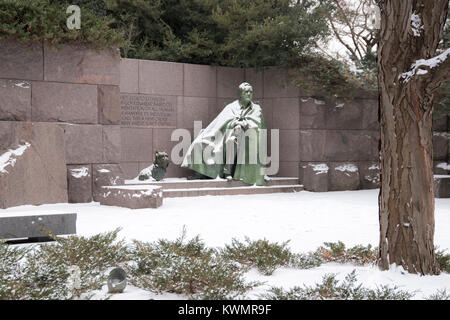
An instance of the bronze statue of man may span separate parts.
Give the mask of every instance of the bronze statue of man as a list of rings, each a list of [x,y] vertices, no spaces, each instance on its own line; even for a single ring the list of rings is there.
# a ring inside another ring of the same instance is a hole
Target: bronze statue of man
[[[224,107],[217,117],[197,136],[189,148],[181,166],[194,170],[199,174],[215,179],[219,177],[228,179],[239,180],[251,185],[264,185],[264,170],[266,151],[266,126],[260,106],[252,101],[253,95],[253,89],[249,83],[243,83],[238,87],[239,98]]]

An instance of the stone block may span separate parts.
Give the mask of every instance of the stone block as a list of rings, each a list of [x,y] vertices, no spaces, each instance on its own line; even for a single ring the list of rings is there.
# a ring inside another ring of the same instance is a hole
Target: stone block
[[[139,93],[159,95],[183,95],[183,64],[179,63],[155,61],[143,60],[139,60]]]
[[[290,97],[300,97],[300,92],[299,88],[294,85],[289,83],[287,79],[287,71],[276,67],[269,67],[264,70],[264,76],[263,80],[264,88],[264,98]]]
[[[163,202],[163,192],[161,186],[152,186],[148,185],[146,186],[112,186],[103,188],[103,193],[100,199],[100,204],[105,205],[125,207],[132,209],[157,208],[161,206]]]
[[[299,161],[299,147],[300,145],[299,130],[280,130],[279,134],[280,156],[280,161]]]
[[[31,121],[31,85],[29,82],[17,80],[6,80],[0,79],[0,120],[5,121]]]
[[[209,124],[211,122],[210,117],[210,111],[215,109],[218,101],[214,98],[192,97],[184,97],[183,99],[179,99],[181,103],[180,103],[177,116],[177,123],[179,128],[187,128],[189,129],[194,128],[194,121],[202,121],[202,128],[206,128]]]
[[[447,162],[439,161],[433,161],[433,173],[439,175],[446,175],[448,174],[450,170],[450,166]]]
[[[124,182],[124,175],[121,166],[118,164],[92,164],[93,186],[93,198],[95,202],[100,202],[102,198],[103,190],[104,192],[103,186],[111,186],[122,185]]]
[[[359,189],[360,185],[360,174],[356,163],[344,162],[334,162],[329,164],[330,167],[329,172],[329,190],[332,191],[355,190]]]
[[[296,162],[280,161],[279,166],[279,170],[276,176],[281,177],[299,177],[299,173],[298,162]]]
[[[300,98],[299,125],[301,129],[326,129],[326,115],[328,111],[328,107],[324,104],[313,98]]]
[[[124,179],[133,179],[137,177],[140,171],[139,168],[139,162],[122,162],[121,161],[120,166],[122,170]]]
[[[0,55],[1,59],[0,68],[0,78],[35,80],[44,80],[43,69],[43,52],[41,43],[23,44],[13,40],[0,40]]]
[[[299,103],[299,98],[274,98],[272,107],[273,121],[273,127],[279,129],[299,129],[300,110]]]
[[[299,145],[300,143],[299,152],[299,157],[301,161],[324,161],[326,156],[326,140],[327,130],[299,130]]]
[[[158,128],[153,130],[153,152],[158,151],[165,151],[169,155],[169,159],[172,159],[171,154],[172,149],[175,145],[179,143],[178,141],[171,141],[171,136],[173,129],[162,128]],[[153,161],[153,157],[150,161],[151,162]],[[172,165],[172,161],[171,164],[169,165]]]
[[[121,159],[121,130],[120,126],[102,126],[103,134],[103,163],[120,163]]]
[[[153,161],[153,129],[137,128],[121,128],[121,162],[148,161]]]
[[[273,99],[267,98],[269,99],[254,99],[255,103],[259,104],[262,110],[267,129],[269,129],[273,128]]]
[[[447,115],[443,115],[445,116],[435,117],[433,120],[433,125],[432,123],[433,131],[443,132],[446,132],[447,130]]]
[[[99,50],[82,45],[75,45],[63,44],[65,45],[54,48],[44,45],[44,80],[49,81],[75,83],[98,84],[120,85],[120,53],[118,49],[107,49]]]
[[[66,148],[66,154],[67,164],[103,163],[103,130],[101,125],[86,125],[64,124],[60,124],[64,131],[64,137]]]
[[[434,176],[434,192],[435,198],[450,198],[450,176]]]
[[[357,99],[364,99],[377,100],[379,96],[379,94],[378,90],[371,90],[359,88],[360,89],[356,89],[353,95],[354,98]]]
[[[328,130],[326,133],[326,140],[325,157],[327,161],[369,161],[378,159],[378,144],[379,140],[377,131],[353,130]]]
[[[16,122],[0,121],[0,208],[29,204],[36,205],[47,203],[54,203],[67,202],[67,182],[65,148],[62,130],[56,124],[48,123]]]
[[[191,97],[206,97],[215,98],[217,94],[216,77],[216,67],[214,66],[201,65],[189,64],[184,64],[184,96]]]
[[[90,164],[84,165],[68,165],[67,168],[68,190],[68,203],[88,203],[93,200],[92,193],[92,168]]]
[[[221,67],[217,67],[217,97],[224,98],[233,98],[233,100],[238,98],[238,88],[240,84],[244,82],[245,75],[244,74],[244,69],[242,68]]]
[[[313,163],[309,162],[302,165],[302,174],[301,181],[304,186],[305,190],[312,191],[321,192],[325,192],[329,190],[329,186],[328,177],[329,166],[325,163]]]
[[[361,100],[356,100],[359,104],[362,109],[363,115],[362,119],[361,128],[367,130],[379,130],[380,126],[378,118],[379,108],[378,100],[376,99],[359,99]]]
[[[450,138],[450,133],[444,132],[433,132],[433,160],[436,161],[441,161],[441,160],[445,161],[447,160],[448,150],[448,146]]]
[[[139,93],[139,60],[135,59],[131,59],[121,58],[120,61],[120,93]]]
[[[361,100],[354,100],[354,101],[337,105],[335,106],[329,104],[327,109],[326,116],[326,129],[362,129],[363,115],[363,109],[361,105]]]
[[[120,98],[120,93],[119,86],[102,85],[98,85],[98,111],[99,113],[98,120],[100,124],[120,124],[121,119]]]
[[[360,179],[361,189],[372,189],[379,188],[381,183],[380,178],[380,166],[379,162],[372,161],[374,162],[360,162],[358,165],[360,175]]]
[[[13,216],[0,217],[0,239],[36,238],[47,237],[49,232],[54,235],[63,235],[76,234],[76,225],[77,213],[62,213],[60,214],[48,214]]]
[[[264,96],[264,75],[263,70],[259,70],[255,68],[246,68],[245,71],[245,82],[248,82],[253,88],[253,98],[256,99],[262,99]]]
[[[33,92],[32,97],[32,120],[39,122],[64,122],[90,124],[98,124],[97,91],[97,86],[93,85],[46,82],[32,82],[32,88]]]

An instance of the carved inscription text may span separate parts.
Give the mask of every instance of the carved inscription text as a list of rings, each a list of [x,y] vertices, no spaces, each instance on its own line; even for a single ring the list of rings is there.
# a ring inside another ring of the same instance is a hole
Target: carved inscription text
[[[149,127],[161,127],[165,128],[170,127],[176,127],[176,97],[170,97],[154,96],[134,94],[121,94],[120,102],[121,108],[121,125],[129,127],[138,127],[142,126]]]

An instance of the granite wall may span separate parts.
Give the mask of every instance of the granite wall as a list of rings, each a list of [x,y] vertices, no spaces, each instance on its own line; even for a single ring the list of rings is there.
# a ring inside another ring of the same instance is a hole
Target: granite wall
[[[1,42],[0,51],[0,121],[53,122],[63,128],[69,181],[69,201],[82,202],[94,200],[98,181],[116,181],[119,174],[124,178],[134,178],[138,172],[152,163],[155,149],[169,152],[177,142],[169,141],[174,128],[187,128],[193,136],[194,120],[201,120],[205,128],[217,115],[223,106],[237,98],[237,86],[245,80],[254,87],[254,100],[261,104],[268,129],[280,129],[280,165],[278,176],[297,176],[308,190],[321,191],[378,187],[379,180],[378,155],[379,134],[377,93],[361,91],[352,102],[340,104],[322,99],[310,98],[299,88],[284,85],[284,72],[276,68],[262,70],[222,67],[120,58],[118,50],[96,50],[80,46],[68,46],[55,50],[41,44],[27,46],[11,42]],[[447,117],[434,122],[434,164],[437,173],[446,174],[448,170],[449,139]],[[167,177],[187,176],[190,172],[171,163]],[[106,171],[112,171],[111,177],[103,177]]]
[[[25,45],[10,41],[1,41],[0,46],[0,122],[21,121],[33,123],[53,123],[62,128],[69,185],[70,190],[70,177],[87,177],[91,178],[82,185],[84,202],[92,201],[92,186],[97,174],[93,170],[93,165],[100,170],[103,164],[115,165],[117,173],[120,173],[121,150],[120,105],[120,55],[118,50],[96,50],[80,46],[68,45],[58,49],[53,49],[40,43]],[[0,150],[9,147],[0,145]],[[78,173],[81,169],[82,175]]]

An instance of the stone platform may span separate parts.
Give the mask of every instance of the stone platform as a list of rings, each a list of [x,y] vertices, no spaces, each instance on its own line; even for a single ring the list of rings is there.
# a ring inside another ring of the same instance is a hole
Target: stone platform
[[[297,192],[303,190],[303,185],[298,184],[299,179],[295,177],[290,177],[284,178],[278,177],[274,177],[269,179],[264,186],[250,186],[240,181],[229,181],[222,179],[187,180],[186,178],[167,178],[162,181],[153,181],[125,180],[125,184],[129,186],[141,187],[148,186],[158,186],[162,188],[163,197],[171,198],[176,197],[187,197],[211,195],[238,195],[261,194],[287,192]]]
[[[450,198],[450,175],[434,175],[434,188],[435,198]]]
[[[76,223],[77,213],[46,214],[46,213],[32,215],[24,213],[25,214],[7,214],[0,217],[0,239],[8,239],[35,238],[44,238],[48,237],[48,233],[55,235],[61,235],[76,234]]]

